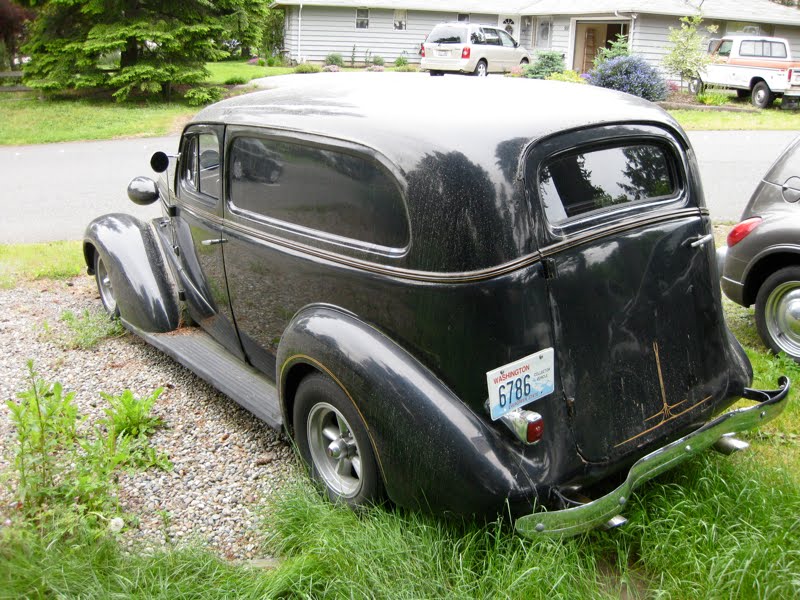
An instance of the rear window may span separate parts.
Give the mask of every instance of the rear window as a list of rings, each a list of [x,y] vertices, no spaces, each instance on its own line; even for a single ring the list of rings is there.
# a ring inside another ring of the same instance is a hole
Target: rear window
[[[775,58],[787,58],[787,53],[786,48],[784,44],[780,42],[760,41],[749,40],[741,43],[740,52],[740,56],[768,57]]]
[[[462,26],[454,25],[439,25],[434,28],[426,41],[430,43],[449,44],[464,44],[467,36],[467,28]]]
[[[675,166],[669,150],[660,144],[640,144],[603,148],[585,152],[562,154],[546,162],[540,170],[538,180],[539,194],[549,223],[558,225],[579,216],[604,211],[617,206],[661,199],[673,199],[678,191]]]

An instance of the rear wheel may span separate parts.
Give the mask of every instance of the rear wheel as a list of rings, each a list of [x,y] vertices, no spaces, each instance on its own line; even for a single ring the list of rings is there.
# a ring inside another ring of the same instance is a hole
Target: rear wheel
[[[760,81],[753,87],[751,100],[752,104],[759,108],[766,108],[770,106],[774,100],[774,96],[765,82]]]
[[[298,451],[310,470],[312,478],[323,484],[330,499],[343,502],[353,507],[363,506],[381,500],[383,493],[383,486],[366,427],[352,401],[332,379],[319,372],[304,378],[297,390],[293,414],[294,433]]]
[[[94,271],[100,298],[105,310],[111,318],[115,318],[119,316],[119,310],[114,291],[113,285],[111,279],[111,274],[106,261],[101,255],[99,251],[95,251],[94,262]]]
[[[760,288],[756,300],[755,314],[757,329],[762,340],[774,353],[784,352],[793,358],[796,362],[800,362],[800,267],[792,266],[778,270],[765,280]]]
[[[486,61],[482,59],[477,64],[475,69],[473,73],[475,76],[482,77],[486,76],[488,73],[488,66]]]
[[[529,64],[529,60],[527,58],[523,58],[520,63],[520,67],[523,67]]]

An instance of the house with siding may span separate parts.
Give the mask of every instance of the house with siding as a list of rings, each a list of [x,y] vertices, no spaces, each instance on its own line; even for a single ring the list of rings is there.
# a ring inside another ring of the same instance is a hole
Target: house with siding
[[[329,53],[340,53],[347,62],[363,63],[367,54],[383,57],[389,63],[402,54],[412,63],[419,62],[419,47],[435,24],[447,21],[464,21],[503,27],[530,51],[553,50],[562,52],[568,66],[579,72],[588,71],[597,51],[615,39],[617,34],[628,34],[631,50],[658,68],[669,47],[669,30],[680,26],[679,18],[689,15],[702,14],[705,26],[717,25],[715,36],[737,33],[752,33],[788,38],[794,57],[800,57],[800,9],[764,0],[498,0],[492,2],[472,0],[365,0],[358,2],[344,0],[278,1],[272,6],[285,8],[285,55],[294,62],[322,62]]]

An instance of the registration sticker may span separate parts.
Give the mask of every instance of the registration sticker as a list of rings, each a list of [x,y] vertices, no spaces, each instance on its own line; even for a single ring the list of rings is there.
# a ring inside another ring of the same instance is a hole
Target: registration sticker
[[[495,369],[486,373],[489,396],[490,411],[492,420],[496,420],[511,411],[521,407],[550,394],[554,392],[554,355],[553,348],[548,348],[541,351]]]

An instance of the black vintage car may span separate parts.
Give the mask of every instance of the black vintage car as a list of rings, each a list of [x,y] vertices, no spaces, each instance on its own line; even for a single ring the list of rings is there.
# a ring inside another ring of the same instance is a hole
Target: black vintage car
[[[528,535],[569,534],[624,520],[618,516],[635,486],[710,446],[728,452],[747,446],[731,434],[764,423],[783,411],[790,382],[782,378],[776,391],[751,390],[751,364],[724,324],[710,223],[692,149],[678,124],[656,106],[629,96],[586,86],[512,79],[447,79],[398,75],[332,74],[292,80],[276,88],[227,100],[201,111],[184,130],[176,161],[157,152],[152,162],[160,181],[136,178],[128,194],[137,203],[161,202],[164,216],[148,224],[124,213],[99,217],[86,229],[85,256],[107,311],[118,314],[127,328],[185,365],[274,427],[285,427],[312,473],[332,498],[357,506],[387,497],[399,505],[471,515],[493,515],[507,507],[518,517],[516,529]],[[742,396],[759,404],[718,415]],[[596,483],[619,485],[590,500]]]

